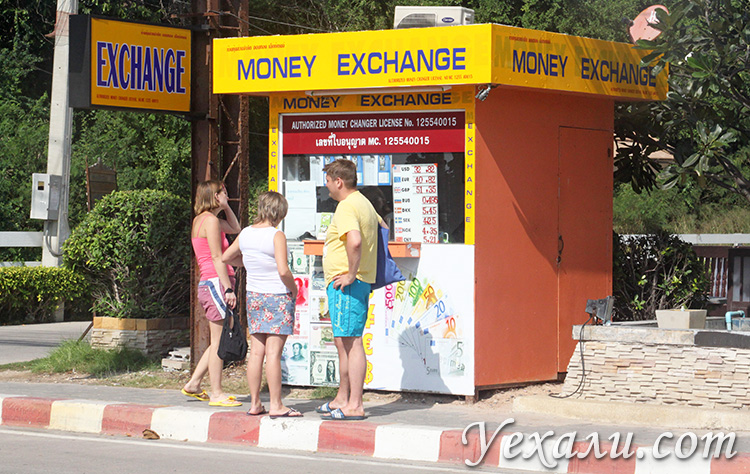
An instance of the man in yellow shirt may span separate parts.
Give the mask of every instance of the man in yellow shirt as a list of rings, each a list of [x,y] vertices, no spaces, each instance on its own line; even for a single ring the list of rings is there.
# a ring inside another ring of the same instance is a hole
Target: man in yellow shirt
[[[326,184],[330,195],[338,204],[328,229],[323,254],[323,268],[334,339],[339,358],[340,385],[336,396],[333,400],[322,405],[316,410],[327,419],[338,420],[360,420],[365,418],[362,397],[367,363],[362,340],[362,336],[368,312],[371,284],[375,282],[377,266],[377,230],[380,219],[370,202],[356,188],[356,166],[352,161],[340,159],[325,166]]]

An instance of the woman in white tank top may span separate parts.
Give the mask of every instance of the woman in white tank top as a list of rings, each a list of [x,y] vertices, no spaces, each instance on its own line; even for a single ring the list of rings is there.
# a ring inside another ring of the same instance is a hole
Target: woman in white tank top
[[[281,400],[281,356],[287,337],[293,333],[297,287],[287,262],[287,247],[285,234],[276,228],[287,213],[288,203],[282,195],[269,190],[258,197],[258,212],[253,225],[242,230],[238,237],[224,253],[221,260],[235,266],[244,266],[246,270],[246,303],[251,344],[247,370],[247,376],[251,399],[251,405],[247,415],[261,415],[267,413],[259,398],[264,357],[266,362],[266,375],[270,398],[270,408],[268,412],[271,418],[303,416],[299,411],[285,406]]]

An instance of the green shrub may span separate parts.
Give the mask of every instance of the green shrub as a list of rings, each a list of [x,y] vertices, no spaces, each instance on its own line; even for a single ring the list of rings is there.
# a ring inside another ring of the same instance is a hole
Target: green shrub
[[[655,310],[677,308],[683,306],[694,308],[704,308],[709,284],[709,280],[703,264],[695,254],[691,245],[670,234],[662,232],[654,234],[641,235],[624,238],[615,233],[613,248],[613,273],[614,279],[613,290],[615,298],[614,317],[618,320],[638,320],[655,319]]]
[[[189,203],[168,192],[152,190],[114,192],[103,198],[74,231],[64,245],[64,262],[67,267],[80,271],[88,277],[92,286],[93,308],[99,316],[126,318],[160,318],[189,313],[190,280],[189,276],[191,252],[189,231],[190,219]]]
[[[88,282],[84,276],[66,268],[42,267],[6,267],[0,269],[0,324],[17,323],[46,322],[51,321],[53,314],[62,302],[70,302],[86,298],[89,291]]]

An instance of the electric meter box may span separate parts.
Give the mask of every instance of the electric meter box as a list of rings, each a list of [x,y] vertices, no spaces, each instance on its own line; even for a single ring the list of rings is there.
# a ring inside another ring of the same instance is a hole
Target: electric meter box
[[[29,217],[33,219],[52,220],[57,220],[59,215],[60,193],[62,180],[61,176],[43,173],[33,173],[32,178],[31,212]]]

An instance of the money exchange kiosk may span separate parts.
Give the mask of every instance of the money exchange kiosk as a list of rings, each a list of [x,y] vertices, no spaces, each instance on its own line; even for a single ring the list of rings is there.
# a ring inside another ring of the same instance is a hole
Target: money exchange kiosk
[[[585,321],[585,301],[612,294],[612,236],[613,114],[615,100],[661,100],[666,94],[666,78],[638,65],[644,53],[629,45],[489,24],[437,28],[221,39],[214,40],[213,85],[215,93],[264,95],[269,98],[269,187],[286,195],[290,210],[281,227],[289,240],[290,264],[299,287],[294,335],[288,339],[282,363],[284,382],[293,385],[337,385],[338,367],[323,284],[322,243],[336,203],[328,196],[322,167],[339,157],[356,162],[358,186],[390,226],[390,248],[407,280],[373,292],[363,340],[368,359],[366,381],[367,389],[422,391],[472,395],[479,389],[505,384],[556,379],[566,368],[574,347],[570,327]]]

